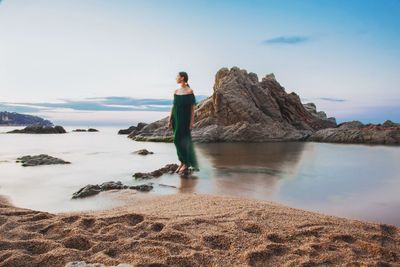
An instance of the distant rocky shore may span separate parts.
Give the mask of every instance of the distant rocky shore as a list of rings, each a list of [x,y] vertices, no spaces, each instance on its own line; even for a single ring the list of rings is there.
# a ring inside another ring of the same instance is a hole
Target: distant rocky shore
[[[335,117],[328,117],[324,111],[318,111],[314,103],[302,104],[298,95],[294,92],[288,93],[275,78],[274,74],[268,74],[259,81],[256,74],[237,67],[221,68],[216,74],[212,95],[198,103],[195,108],[195,123],[192,132],[193,141],[198,143],[211,142],[255,142],[278,141],[305,141],[357,143],[392,144],[400,144],[400,124],[388,121],[383,124],[368,124],[364,125],[360,122],[347,122],[337,125]],[[168,116],[149,124],[143,124],[120,131],[129,132],[128,137],[136,141],[173,142],[173,131],[167,127]]]
[[[2,111],[1,113],[0,111],[0,125],[3,126],[20,126],[35,125],[52,126],[53,124],[51,121],[41,118],[37,116],[30,115],[13,112]]]

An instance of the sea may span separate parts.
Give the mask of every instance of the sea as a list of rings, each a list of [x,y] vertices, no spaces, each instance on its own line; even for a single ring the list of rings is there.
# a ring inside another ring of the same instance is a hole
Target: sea
[[[123,205],[122,201],[103,193],[83,199],[72,199],[72,194],[87,184],[98,184],[108,181],[120,181],[128,186],[152,182],[155,189],[145,194],[163,195],[191,192],[233,196],[277,202],[291,207],[354,219],[400,225],[400,147],[380,145],[350,144],[336,144],[312,142],[223,143],[195,143],[195,150],[199,163],[200,171],[194,172],[188,177],[181,177],[176,174],[164,174],[162,177],[150,180],[136,180],[131,176],[137,172],[149,172],[171,163],[179,163],[174,143],[146,142],[138,142],[116,133],[121,127],[91,126],[100,132],[71,132],[80,126],[68,126],[66,134],[6,134],[5,132],[21,127],[0,127],[0,195],[4,195],[16,206],[55,213],[64,212],[106,209]],[[49,165],[25,167],[15,161],[19,156],[45,154],[72,162],[67,165]],[[145,156],[139,155],[133,152],[144,148],[155,153]]]

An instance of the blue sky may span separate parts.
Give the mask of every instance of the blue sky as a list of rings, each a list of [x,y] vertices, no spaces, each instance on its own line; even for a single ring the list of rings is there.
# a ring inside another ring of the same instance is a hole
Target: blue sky
[[[131,1],[25,0],[2,0],[0,6],[0,108],[38,114],[57,122],[107,122],[117,116],[121,118],[121,123],[130,123],[134,107],[125,109],[124,105],[133,105],[132,98],[141,109],[144,99],[159,99],[164,106],[145,105],[144,110],[149,111],[143,120],[149,121],[165,115],[176,85],[174,80],[177,72],[183,70],[189,72],[189,82],[199,97],[211,95],[214,76],[219,68],[236,66],[257,73],[259,79],[272,72],[288,92],[296,92],[304,102],[316,102],[318,110],[323,110],[340,121],[356,119],[366,122],[381,122],[385,119],[400,120],[400,1],[394,0],[345,0],[327,1],[323,0],[261,1],[210,0],[186,1],[164,0]]]

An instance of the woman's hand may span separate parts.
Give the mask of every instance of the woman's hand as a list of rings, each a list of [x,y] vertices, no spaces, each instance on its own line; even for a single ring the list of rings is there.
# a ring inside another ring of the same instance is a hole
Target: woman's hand
[[[167,127],[169,128],[167,129],[172,129],[172,120],[171,117],[168,121]]]
[[[193,128],[193,121],[190,122],[190,127],[189,127],[191,131]]]

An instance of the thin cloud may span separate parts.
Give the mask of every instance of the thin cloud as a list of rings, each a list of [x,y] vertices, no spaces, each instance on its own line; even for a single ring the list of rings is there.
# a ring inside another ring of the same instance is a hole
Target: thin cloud
[[[310,38],[306,36],[302,36],[298,35],[300,36],[280,36],[264,40],[262,43],[265,45],[292,45],[301,44],[309,41],[310,39]]]
[[[20,102],[0,102],[0,110],[6,110],[11,112],[30,113],[40,112],[45,110],[53,112],[59,110],[80,111],[169,111],[172,104],[172,99],[162,99],[140,98],[123,97],[113,96],[107,96],[105,97],[101,97],[78,99],[63,99],[57,102],[42,102],[38,103]],[[196,95],[196,101],[198,102],[206,98],[206,96],[200,95]]]
[[[318,99],[327,101],[336,102],[342,102],[346,101],[345,99],[335,98],[323,97],[319,97],[321,98],[316,98]]]
[[[317,98],[301,98],[301,101],[310,101],[321,100],[333,102],[344,102],[348,100],[340,98],[324,97],[319,97]]]

